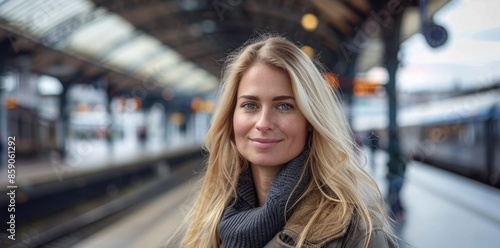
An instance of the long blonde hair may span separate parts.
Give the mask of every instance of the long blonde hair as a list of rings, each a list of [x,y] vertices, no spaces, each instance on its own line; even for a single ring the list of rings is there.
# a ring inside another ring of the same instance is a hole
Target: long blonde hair
[[[236,187],[240,174],[248,168],[248,164],[239,154],[234,143],[232,122],[238,86],[243,75],[254,63],[261,62],[284,69],[290,77],[294,94],[299,108],[312,127],[313,131],[311,150],[308,158],[312,180],[306,193],[315,190],[321,192],[321,201],[314,212],[313,216],[300,234],[297,247],[303,244],[311,227],[326,207],[334,204],[339,219],[335,228],[340,230],[348,225],[354,212],[365,225],[368,237],[365,243],[366,248],[372,232],[373,219],[385,230],[389,237],[394,237],[384,210],[382,196],[375,182],[362,168],[348,124],[342,110],[342,105],[337,96],[324,77],[322,67],[311,59],[291,42],[281,37],[268,35],[251,40],[227,58],[223,74],[218,105],[215,109],[211,125],[206,136],[205,147],[209,154],[206,170],[200,192],[188,216],[189,222],[180,246],[185,248],[212,247],[219,247],[221,243],[218,233],[218,227],[223,211],[236,195]]]

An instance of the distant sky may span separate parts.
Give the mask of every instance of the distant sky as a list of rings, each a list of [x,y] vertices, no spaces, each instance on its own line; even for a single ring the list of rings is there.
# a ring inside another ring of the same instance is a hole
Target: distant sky
[[[444,27],[448,33],[448,42],[441,47],[437,48],[431,48],[420,33],[413,36],[404,42],[401,47],[401,63],[402,67],[398,72],[398,89],[404,91],[443,90],[452,89],[457,87],[466,88],[484,86],[495,82],[500,82],[500,0],[452,0],[434,16],[435,23]]]

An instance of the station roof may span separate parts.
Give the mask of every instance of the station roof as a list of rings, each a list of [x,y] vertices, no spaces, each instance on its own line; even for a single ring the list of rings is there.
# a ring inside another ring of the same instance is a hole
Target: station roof
[[[200,94],[217,89],[223,59],[233,50],[257,33],[270,32],[282,34],[319,58],[326,67],[337,75],[345,75],[347,66],[364,48],[373,46],[380,55],[380,47],[360,43],[358,36],[369,32],[364,25],[368,20],[377,22],[377,15],[392,8],[398,8],[402,1],[388,0],[310,0],[306,1],[268,0],[245,1],[241,0],[135,0],[131,1],[111,0],[41,0],[23,1],[5,0],[0,2],[0,40],[9,39],[16,54],[29,53],[32,57],[31,68],[38,73],[50,75],[63,79],[74,79],[75,75],[88,79],[105,75],[108,81],[117,89],[128,89],[139,86],[152,90],[164,88],[191,94]],[[433,0],[429,6],[431,14],[445,4],[448,0]],[[365,60],[359,62],[360,67],[368,67],[377,62],[369,52]],[[418,19],[410,22],[410,33],[418,32]],[[315,26],[308,30],[307,25]]]

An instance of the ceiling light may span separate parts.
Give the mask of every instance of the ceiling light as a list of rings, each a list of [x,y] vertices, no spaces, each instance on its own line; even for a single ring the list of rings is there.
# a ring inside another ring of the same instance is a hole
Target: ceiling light
[[[302,17],[301,22],[303,28],[308,31],[313,31],[317,28],[318,24],[318,18],[313,14],[307,13]]]

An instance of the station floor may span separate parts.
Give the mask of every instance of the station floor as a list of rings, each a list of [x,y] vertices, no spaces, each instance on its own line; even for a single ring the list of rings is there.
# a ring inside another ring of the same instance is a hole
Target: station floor
[[[443,247],[466,248],[474,247],[489,248],[498,248],[500,243],[500,190],[421,163],[411,162],[408,166],[404,185],[401,194],[402,200],[406,209],[404,221],[399,223],[398,232],[401,238],[406,243],[402,247],[433,248]],[[160,247],[174,232],[180,224],[184,215],[191,204],[198,178],[195,178],[160,196],[120,221],[79,243],[76,247],[80,248],[93,247]],[[386,154],[378,151],[375,155],[375,166],[366,168],[375,178],[384,193],[385,187],[385,164],[387,160]]]

